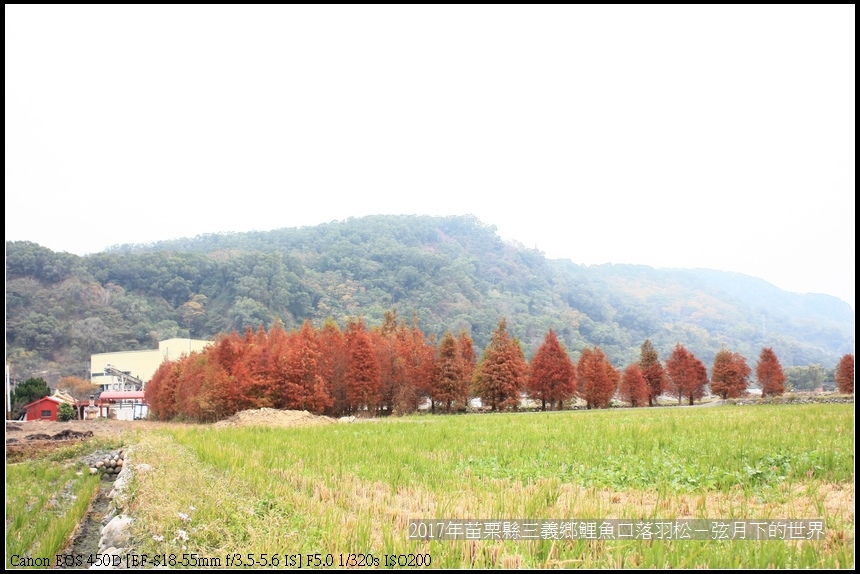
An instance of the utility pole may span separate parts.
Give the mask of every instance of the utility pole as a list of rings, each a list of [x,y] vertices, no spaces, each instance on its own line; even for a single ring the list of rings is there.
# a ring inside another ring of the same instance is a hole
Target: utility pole
[[[6,397],[6,420],[11,420],[11,397],[10,374],[10,367],[7,361],[5,368]]]

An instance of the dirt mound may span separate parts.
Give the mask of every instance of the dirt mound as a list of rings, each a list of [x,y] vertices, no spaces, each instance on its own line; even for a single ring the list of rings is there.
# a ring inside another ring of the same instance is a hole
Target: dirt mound
[[[66,429],[52,436],[44,433],[38,433],[25,436],[26,440],[53,440],[57,441],[62,440],[69,440],[83,438],[88,438],[93,436],[93,431],[82,431],[82,432]]]
[[[50,440],[71,440],[76,439],[89,438],[93,436],[93,431],[80,431],[82,432],[66,429],[52,436]]]
[[[276,427],[297,427],[312,426],[336,423],[335,419],[325,416],[313,415],[307,411],[287,410],[280,410],[269,408],[257,409],[242,411],[213,425],[215,427],[271,426]]]
[[[24,437],[28,440],[50,440],[52,439],[51,435],[50,435],[43,433],[38,433],[34,434],[31,434]]]

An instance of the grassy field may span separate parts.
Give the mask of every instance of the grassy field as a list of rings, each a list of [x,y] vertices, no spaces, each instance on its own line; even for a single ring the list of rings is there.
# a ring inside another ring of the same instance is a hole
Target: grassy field
[[[56,450],[44,458],[6,465],[6,567],[30,566],[39,568],[53,566],[53,556],[62,551],[79,522],[86,512],[99,487],[100,475],[90,475],[88,468],[78,460],[80,456],[101,448],[111,448],[117,444],[113,441],[92,441]],[[52,560],[49,564],[42,563],[45,558]]]
[[[232,428],[190,427],[139,434],[132,463],[149,463],[153,468],[132,482],[131,503],[137,554],[175,556],[175,565],[222,566],[241,564],[293,566],[298,553],[305,568],[309,553],[340,567],[352,553],[385,566],[386,555],[429,554],[431,567],[618,567],[842,568],[854,565],[854,427],[853,404],[622,410],[461,416],[424,416],[307,428]],[[409,519],[534,519],[683,519],[824,519],[826,536],[822,541],[637,541],[633,540],[423,541],[406,539]]]

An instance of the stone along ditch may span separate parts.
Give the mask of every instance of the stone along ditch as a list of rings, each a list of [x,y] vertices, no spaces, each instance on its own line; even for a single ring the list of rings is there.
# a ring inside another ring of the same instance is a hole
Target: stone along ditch
[[[98,451],[81,459],[88,465],[90,474],[101,474],[102,480],[98,491],[87,513],[79,525],[69,545],[63,553],[65,557],[59,568],[108,568],[125,566],[125,554],[129,552],[131,518],[122,514],[126,501],[124,492],[134,471],[129,465],[130,449]],[[138,465],[137,471],[144,472],[149,469],[148,465]]]

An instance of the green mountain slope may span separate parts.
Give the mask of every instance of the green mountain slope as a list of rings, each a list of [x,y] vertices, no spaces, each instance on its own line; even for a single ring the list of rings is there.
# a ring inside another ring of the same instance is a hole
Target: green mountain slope
[[[329,315],[343,323],[348,316],[363,315],[371,325],[379,324],[385,311],[394,307],[403,318],[416,313],[423,331],[440,336],[446,329],[470,331],[479,352],[502,316],[530,357],[551,327],[574,356],[587,345],[600,345],[619,367],[636,359],[643,339],[650,338],[664,359],[676,342],[682,342],[709,366],[722,342],[754,363],[761,346],[773,346],[784,366],[819,363],[829,368],[854,347],[854,314],[849,305],[831,296],[789,294],[759,279],[737,274],[705,270],[667,270],[631,265],[580,266],[568,261],[546,259],[541,253],[501,241],[493,228],[472,217],[373,216],[309,227],[245,233],[208,235],[147,245],[117,246],[105,252],[84,257],[54,252],[29,242],[6,242],[6,321],[7,357],[20,368],[79,376],[87,372],[89,353],[151,348],[161,339],[176,336],[211,338],[220,332],[282,321],[288,329],[298,327],[307,318],[319,325]]]

